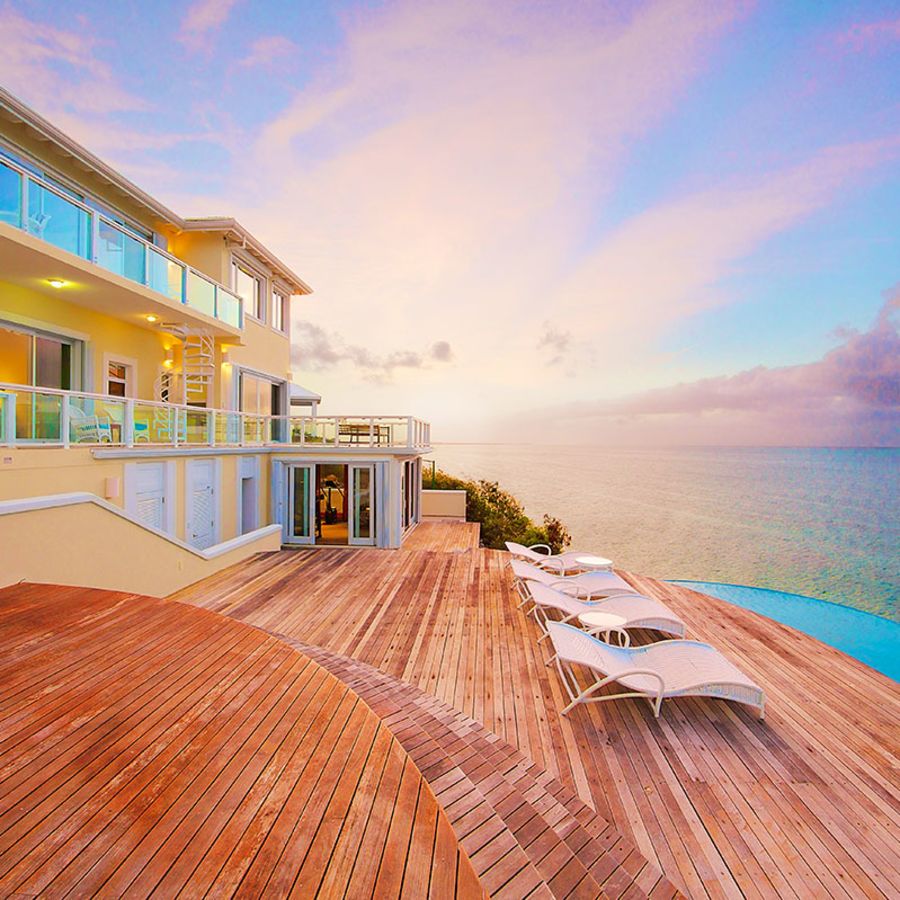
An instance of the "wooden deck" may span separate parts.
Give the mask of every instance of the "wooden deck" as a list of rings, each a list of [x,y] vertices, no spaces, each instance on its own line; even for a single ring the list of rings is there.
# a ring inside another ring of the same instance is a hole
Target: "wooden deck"
[[[16,585],[0,593],[0,896],[159,896],[484,897],[484,891],[432,791],[391,731],[351,689],[296,648],[236,621],[192,607],[133,595],[40,585]]]
[[[645,592],[660,597],[687,622],[690,636],[712,642],[765,688],[768,701],[766,722],[758,722],[751,710],[711,699],[665,701],[662,719],[654,720],[647,703],[630,700],[581,708],[562,718],[563,694],[533,622],[516,609],[504,553],[474,549],[466,530],[435,523],[413,533],[401,552],[309,550],[266,554],[179,593],[178,598],[370,665],[439,699],[510,744],[633,841],[646,864],[637,869],[631,892],[652,891],[659,870],[690,896],[872,897],[900,895],[900,813],[896,755],[900,737],[900,689],[895,682],[811,638],[742,609],[681,588],[622,573]]]
[[[446,520],[421,521],[404,539],[401,550],[409,551],[426,550],[438,552],[461,552],[478,549],[480,538],[480,524],[474,523]]]

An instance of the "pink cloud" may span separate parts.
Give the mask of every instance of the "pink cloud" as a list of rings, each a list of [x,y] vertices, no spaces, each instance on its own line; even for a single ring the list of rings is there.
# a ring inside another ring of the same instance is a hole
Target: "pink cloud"
[[[878,49],[889,44],[900,41],[900,18],[897,19],[855,24],[838,36],[837,43],[844,48],[853,52]]]
[[[258,67],[271,68],[282,63],[285,58],[300,52],[296,44],[288,38],[282,35],[271,35],[258,38],[253,41],[246,56],[241,59],[238,65],[244,68],[254,68]]]
[[[564,409],[537,413],[534,419],[554,421],[568,433],[583,440],[614,443],[656,440],[671,443],[818,445],[900,445],[900,333],[898,329],[900,285],[891,292],[871,328],[863,333],[849,332],[844,342],[813,363],[775,368],[758,367],[730,376],[720,376],[638,393],[611,402],[573,404]]]
[[[182,19],[179,39],[190,49],[198,50],[206,48],[210,35],[219,29],[227,21],[233,9],[241,0],[196,0],[187,9]]]

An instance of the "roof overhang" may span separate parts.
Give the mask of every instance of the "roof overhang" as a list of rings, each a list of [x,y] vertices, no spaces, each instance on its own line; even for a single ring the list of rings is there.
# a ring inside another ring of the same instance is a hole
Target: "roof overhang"
[[[189,218],[183,221],[182,231],[190,232],[220,233],[228,240],[246,249],[265,263],[291,290],[294,294],[307,295],[312,293],[312,288],[270,251],[234,218],[212,217],[208,218]]]
[[[77,167],[89,173],[137,206],[143,209],[161,225],[177,229],[185,227],[183,219],[164,205],[156,200],[7,91],[0,86],[0,114],[8,120],[20,124],[38,140],[52,144],[56,152],[63,157],[71,159]]]

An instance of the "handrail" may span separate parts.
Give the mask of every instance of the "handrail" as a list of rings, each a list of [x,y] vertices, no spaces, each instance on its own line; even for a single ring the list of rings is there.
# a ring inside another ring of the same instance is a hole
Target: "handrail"
[[[143,446],[291,446],[418,449],[430,447],[430,423],[416,417],[396,415],[285,416],[187,405],[94,393],[0,382],[0,446],[70,446],[74,444],[136,447]],[[36,397],[52,400],[52,408],[40,407]],[[163,415],[143,415],[149,410],[158,410]],[[26,395],[25,404],[18,405],[18,395]]]
[[[243,299],[233,291],[187,263],[135,233],[132,229],[70,195],[62,189],[4,156],[0,160],[0,165],[17,174],[20,180],[20,189],[18,223],[15,227],[30,234],[35,234],[29,227],[28,206],[28,184],[32,183],[41,189],[52,194],[83,213],[87,218],[87,234],[91,237],[86,252],[74,254],[105,269],[189,307],[197,309],[196,304],[192,304],[188,286],[189,275],[193,275],[208,283],[213,289],[213,306],[212,317],[239,329],[243,329],[244,321]],[[122,272],[116,272],[101,262],[98,252],[99,226],[101,222],[141,246],[144,253],[142,276],[140,280]],[[181,269],[179,296],[175,297],[170,293],[160,291],[151,284],[149,259],[151,252]],[[219,294],[224,292],[230,303],[237,303],[237,322],[220,313]],[[40,239],[47,240],[42,234],[37,234]]]

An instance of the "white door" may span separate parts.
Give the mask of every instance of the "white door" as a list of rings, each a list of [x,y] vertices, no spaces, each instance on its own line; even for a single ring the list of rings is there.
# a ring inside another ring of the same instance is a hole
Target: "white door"
[[[133,496],[128,498],[132,513],[136,519],[144,525],[164,531],[166,528],[165,463],[142,463],[135,466],[133,470]]]
[[[193,460],[186,463],[185,474],[186,480],[185,509],[186,517],[185,536],[186,542],[199,549],[205,549],[216,543],[217,517],[216,464],[214,460]]]
[[[373,545],[375,541],[375,469],[374,464],[353,464],[349,466],[350,498],[348,522],[349,530],[349,544],[354,545]]]
[[[286,491],[287,501],[285,510],[286,521],[282,522],[285,542],[295,544],[313,544],[315,540],[313,523],[315,522],[315,499],[313,465],[286,465],[287,479]]]

